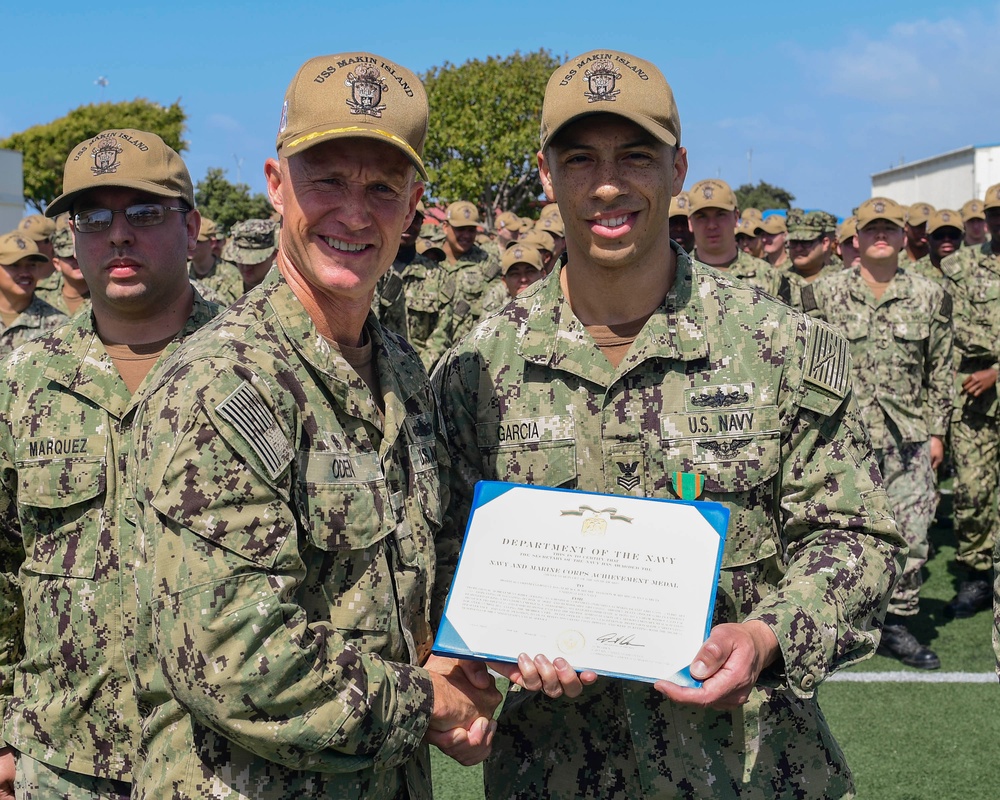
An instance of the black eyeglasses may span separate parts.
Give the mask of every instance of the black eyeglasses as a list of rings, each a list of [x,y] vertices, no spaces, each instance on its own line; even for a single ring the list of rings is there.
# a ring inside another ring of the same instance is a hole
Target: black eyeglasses
[[[87,233],[101,231],[110,228],[115,214],[123,213],[131,226],[135,227],[146,227],[155,226],[163,223],[166,216],[165,211],[172,211],[187,213],[190,209],[182,207],[171,207],[155,203],[144,203],[117,210],[99,208],[80,212],[74,215],[74,223],[77,231]]]

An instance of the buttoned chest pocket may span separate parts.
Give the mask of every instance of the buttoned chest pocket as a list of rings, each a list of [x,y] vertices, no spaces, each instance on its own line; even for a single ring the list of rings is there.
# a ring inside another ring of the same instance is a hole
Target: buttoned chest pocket
[[[29,569],[43,575],[91,579],[95,576],[100,532],[106,527],[104,518],[107,483],[107,466],[104,458],[90,458],[24,462],[18,465],[18,510]]]
[[[977,305],[996,303],[1000,298],[1000,281],[992,278],[987,278],[980,280],[976,280],[981,277],[978,274],[968,281],[968,296],[971,302]],[[985,311],[979,307],[978,311]]]
[[[894,360],[902,366],[922,366],[926,344],[930,337],[930,321],[925,318],[910,318],[892,322],[893,341],[895,345]]]
[[[407,298],[408,330],[410,338],[419,341],[424,341],[429,337],[437,323],[439,316],[439,305],[436,296],[425,292],[417,292]]]

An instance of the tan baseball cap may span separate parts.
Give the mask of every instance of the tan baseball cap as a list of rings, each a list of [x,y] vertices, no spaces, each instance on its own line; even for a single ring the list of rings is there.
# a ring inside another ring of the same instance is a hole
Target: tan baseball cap
[[[546,251],[552,253],[555,247],[555,242],[551,234],[542,229],[535,228],[525,233],[521,239],[507,244],[507,249],[520,243],[528,244],[536,247],[540,250]]]
[[[906,209],[891,199],[880,197],[875,197],[867,200],[858,207],[855,214],[857,221],[857,228],[860,232],[869,224],[877,220],[886,220],[902,228],[906,215]]]
[[[1000,182],[988,188],[986,192],[983,207],[984,211],[993,208],[1000,207]]]
[[[853,216],[849,216],[840,223],[837,229],[837,241],[841,244],[855,236],[857,232],[857,219]]]
[[[423,255],[437,251],[442,258],[446,255],[440,243],[424,238],[420,238],[416,241],[415,248],[418,254]]]
[[[428,128],[428,103],[425,90],[419,78],[407,68],[379,56],[364,51],[314,57],[301,66],[287,88],[281,112],[276,143],[277,152],[282,156],[294,155],[323,142],[338,138],[359,137],[388,142],[402,151],[412,162],[423,179],[428,179],[422,156]]]
[[[56,231],[56,223],[52,220],[40,214],[35,214],[23,218],[17,226],[17,230],[23,234],[36,242],[48,240]]]
[[[457,201],[452,203],[447,207],[446,220],[452,228],[467,227],[474,227],[480,225],[480,219],[478,210],[474,204],[468,201]]]
[[[964,224],[961,213],[950,209],[943,209],[934,212],[929,219],[927,225],[927,233],[929,234],[943,227],[952,227],[964,232]]]
[[[717,208],[731,212],[737,208],[737,200],[730,186],[723,181],[716,179],[707,179],[698,182],[688,191],[689,207],[689,213],[692,214],[704,208]]]
[[[219,232],[217,224],[212,220],[206,217],[202,217],[199,233],[197,240],[199,242],[204,242],[216,239]]]
[[[540,251],[533,245],[523,242],[515,242],[505,249],[501,258],[501,273],[506,275],[513,265],[520,263],[526,263],[540,271],[544,271],[544,263]]]
[[[545,219],[550,217],[554,217],[561,220],[561,212],[557,202],[551,202],[542,207],[539,215],[539,219]]]
[[[194,209],[194,189],[188,170],[179,154],[163,142],[157,134],[132,129],[114,129],[104,131],[74,147],[70,153],[64,168],[63,193],[46,208],[45,215],[51,218],[71,209],[76,196],[90,189],[108,187],[137,189],[157,196],[181,199]]]
[[[650,62],[622,52],[607,50],[594,50],[572,59],[557,69],[549,79],[544,95],[539,147],[544,150],[553,137],[566,125],[583,117],[600,113],[609,113],[621,116],[640,126],[660,141],[669,145],[678,145],[681,138],[681,126],[672,90],[660,70]]]
[[[500,230],[519,231],[523,229],[523,223],[521,217],[511,211],[504,211],[495,217],[495,229]],[[478,218],[478,210],[476,213]],[[451,208],[449,205],[449,212]]]
[[[546,232],[553,236],[561,237],[565,237],[565,226],[561,216],[551,215],[547,217],[541,218],[534,224],[534,229]]]
[[[961,208],[962,222],[966,222],[972,219],[985,219],[983,204],[982,200],[974,199],[966,202]]]
[[[906,223],[912,226],[915,226],[926,223],[935,210],[933,206],[925,202],[918,202],[909,206],[906,212]]]
[[[760,227],[763,232],[768,234],[775,235],[783,233],[787,233],[787,225],[785,216],[777,213],[772,213],[763,220]]]
[[[753,219],[760,223],[763,219],[763,213],[758,209],[750,207],[742,210],[741,215],[741,219]]]
[[[745,218],[739,220],[736,226],[736,235],[739,236],[741,235],[753,238],[759,235],[761,223],[757,220],[752,218]]]
[[[21,232],[16,230],[0,237],[0,265],[10,266],[25,258],[48,262],[50,258],[40,253],[35,241]]]
[[[689,193],[686,191],[682,191],[678,195],[671,197],[668,215],[670,217],[681,216],[688,217],[690,213],[690,208]]]

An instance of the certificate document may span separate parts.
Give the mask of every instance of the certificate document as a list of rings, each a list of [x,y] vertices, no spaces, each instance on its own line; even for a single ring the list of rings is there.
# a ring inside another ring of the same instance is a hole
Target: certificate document
[[[698,686],[687,669],[709,632],[729,513],[722,504],[618,496],[497,482],[479,482],[457,569],[433,652],[443,655],[513,662],[521,652],[564,658],[578,671],[589,669],[600,674],[652,682],[663,678],[687,686]]]

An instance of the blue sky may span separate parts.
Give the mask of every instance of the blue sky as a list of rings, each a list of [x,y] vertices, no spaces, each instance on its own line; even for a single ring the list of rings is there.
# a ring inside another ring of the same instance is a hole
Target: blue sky
[[[547,48],[562,58],[600,47],[625,50],[658,64],[675,90],[691,167],[688,182],[718,176],[734,185],[762,179],[793,191],[799,205],[845,214],[870,194],[870,173],[968,145],[1000,142],[1000,61],[995,54],[1000,35],[1000,2],[857,2],[683,3],[667,2],[544,4],[514,0],[499,4],[372,2],[280,3],[244,2],[83,4],[54,0],[43,7],[24,3],[4,10],[5,49],[0,74],[0,137],[51,120],[84,103],[145,97],[165,104],[180,100],[188,115],[186,161],[196,182],[211,167],[222,167],[230,177],[263,192],[263,161],[272,154],[284,90],[300,63],[316,55],[363,49],[390,57],[420,73],[444,63]],[[108,79],[106,89],[94,84],[101,75]]]

